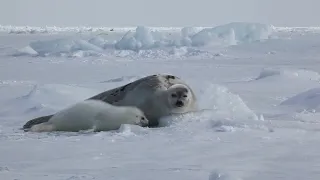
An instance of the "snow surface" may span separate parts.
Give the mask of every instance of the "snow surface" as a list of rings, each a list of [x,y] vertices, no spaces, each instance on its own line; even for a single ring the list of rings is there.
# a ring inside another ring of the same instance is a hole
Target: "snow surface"
[[[232,23],[216,27],[155,28],[139,27],[125,30],[105,31],[72,31],[67,28],[50,33],[29,33],[17,34],[4,31],[0,33],[0,113],[0,179],[42,180],[137,179],[232,180],[299,180],[303,179],[318,180],[320,176],[319,134],[320,130],[319,96],[320,90],[319,80],[320,34],[315,28],[288,28],[252,23]],[[108,89],[122,85],[154,73],[169,73],[179,76],[190,84],[198,97],[200,111],[179,116],[161,118],[162,127],[149,129],[131,125],[124,125],[117,131],[110,132],[48,133],[30,133],[20,130],[24,123],[31,118],[56,112],[68,106]],[[196,36],[200,43],[193,44]]]
[[[149,27],[139,26],[134,31],[130,30],[125,33],[117,32],[113,33],[122,38],[110,41],[108,34],[100,35],[89,39],[84,36],[54,39],[42,41],[41,40],[30,42],[28,46],[22,48],[12,55],[16,56],[58,56],[75,57],[98,56],[113,56],[117,54],[123,57],[126,57],[138,51],[139,55],[148,56],[152,55],[155,52],[150,50],[157,49],[158,53],[161,53],[168,58],[175,56],[192,56],[206,53],[193,48],[196,47],[202,47],[227,46],[256,41],[259,41],[269,39],[274,28],[270,25],[267,25],[255,23],[232,23],[212,28],[205,28],[199,31],[199,29],[188,27],[182,28],[181,31],[176,32],[153,30]]]

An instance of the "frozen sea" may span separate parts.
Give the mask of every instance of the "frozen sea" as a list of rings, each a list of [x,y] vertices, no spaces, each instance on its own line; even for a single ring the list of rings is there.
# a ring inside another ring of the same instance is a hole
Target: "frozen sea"
[[[0,26],[0,180],[6,180],[154,180],[316,180],[320,179],[320,124],[320,28],[310,27],[278,27],[255,23],[232,23],[216,27],[186,27],[182,28],[160,27],[95,28],[91,27],[24,27]],[[196,93],[201,110],[196,113],[161,119],[164,127],[156,128],[144,128],[136,126],[124,125],[117,131],[96,133],[90,132],[69,133],[65,132],[39,133],[25,132],[19,129],[31,118],[56,112],[75,103],[101,92],[130,82],[149,75],[159,73],[166,73],[178,76],[187,82]]]

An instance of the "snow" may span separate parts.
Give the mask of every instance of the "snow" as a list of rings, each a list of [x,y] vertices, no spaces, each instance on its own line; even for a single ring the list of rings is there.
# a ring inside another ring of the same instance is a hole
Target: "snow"
[[[224,114],[224,117],[228,117],[232,119],[236,118],[245,119],[252,119],[257,120],[258,118],[256,114],[246,105],[239,95],[234,94],[229,91],[226,87],[214,84],[210,85],[208,85],[206,90],[203,92],[201,97],[204,99],[199,99],[200,102],[202,106],[201,109],[212,109],[215,111],[215,115],[220,113]]]
[[[254,23],[241,23],[237,22],[239,23],[232,23],[215,27],[213,28],[206,28],[204,29],[198,33],[194,34],[191,38],[192,43],[194,46],[205,45],[220,38],[225,39],[229,45],[235,45],[239,43],[251,42],[256,41],[268,39],[271,34],[273,30],[273,26],[269,25]]]
[[[92,54],[96,54],[103,51],[102,50],[102,49],[86,41],[75,39],[77,40],[69,39],[54,39],[56,40],[43,41],[45,42],[39,41],[31,42],[27,47],[23,49],[22,53],[29,53],[30,51],[30,55],[47,56],[56,56],[54,55],[62,56],[66,55],[68,56],[72,56],[80,52],[84,52],[88,53],[92,52]],[[19,55],[19,52],[18,54],[15,55]]]
[[[47,26],[43,27],[25,26],[18,26],[4,25],[0,25],[0,32],[6,32],[12,34],[35,34],[52,33],[54,34],[63,32],[65,33],[72,32],[70,33],[89,32],[101,32],[99,33],[108,32],[113,32],[111,31],[120,32],[126,32],[130,30],[134,30],[136,28],[132,27],[87,27],[83,26],[75,27],[67,27]],[[169,31],[176,31],[182,29],[178,27],[152,27],[150,28],[154,30]]]
[[[281,70],[266,68],[267,69],[263,69],[258,77],[255,79],[258,80],[269,78],[287,78],[294,79],[311,80],[316,81],[320,80],[320,76],[319,73],[302,69],[294,70],[287,69]]]
[[[306,110],[314,112],[318,112],[320,107],[320,88],[312,88],[314,89],[310,89],[304,92],[302,92],[294,96],[289,98],[281,103],[281,105],[288,105],[292,106],[292,105],[303,108],[303,110]]]
[[[317,28],[298,28],[276,27],[254,23],[232,23],[215,27],[156,28],[150,27],[116,28],[111,32],[109,27],[98,29],[65,28],[49,30],[45,33],[34,32],[21,34],[9,33],[8,29],[27,30],[23,27],[9,27],[0,34],[0,179],[48,180],[59,179],[148,179],[161,180],[165,179],[248,180],[268,180],[272,179],[291,180],[310,179],[315,180],[320,178],[319,135],[319,74],[320,70],[319,61],[320,34]],[[116,131],[95,133],[87,131],[75,133],[60,132],[44,133],[29,133],[20,129],[26,121],[32,118],[56,112],[68,106],[104,91],[155,73],[169,73],[181,77],[195,90],[201,111],[161,118],[161,128],[146,128],[130,125],[123,125]],[[191,45],[200,34],[204,37],[212,37],[208,42],[200,38],[197,45]]]
[[[200,31],[196,28],[188,27],[181,28],[180,32],[172,32],[153,30],[148,27],[140,26],[136,27],[135,31],[129,30],[125,34],[117,32],[118,36],[122,36],[122,37],[110,42],[106,39],[106,36],[99,36],[99,35],[88,40],[82,37],[62,39],[57,39],[42,41],[30,42],[29,46],[24,47],[14,54],[14,56],[28,55],[33,56],[60,56],[75,57],[98,56],[108,56],[112,51],[111,55],[127,53],[127,50],[137,52],[147,53],[150,58],[150,49],[158,49],[161,56],[171,57],[172,53],[176,48],[186,50],[183,56],[193,56],[192,54],[198,50],[194,47],[213,45],[218,46],[222,46],[238,45],[236,44],[268,39],[272,35],[273,29],[271,25],[267,25],[254,23],[230,23],[230,24],[219,26],[212,28],[205,28]],[[127,58],[127,55],[122,56]],[[186,47],[190,47],[187,50]]]

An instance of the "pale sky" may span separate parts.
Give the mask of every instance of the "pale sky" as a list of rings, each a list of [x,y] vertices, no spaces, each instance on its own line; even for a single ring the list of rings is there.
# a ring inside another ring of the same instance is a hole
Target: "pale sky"
[[[268,23],[277,26],[320,26],[320,0],[0,0],[0,25],[7,25],[54,26],[134,26],[140,25],[149,26],[213,26],[233,22],[253,22]]]

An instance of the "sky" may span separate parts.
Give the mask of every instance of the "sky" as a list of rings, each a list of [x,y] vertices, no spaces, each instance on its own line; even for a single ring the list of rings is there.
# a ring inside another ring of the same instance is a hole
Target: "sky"
[[[124,26],[136,26],[140,25],[147,26],[213,26],[234,22],[255,22],[271,24],[277,26],[320,26],[320,12],[318,8],[320,4],[320,0],[218,0],[0,0],[0,25],[56,26],[115,26],[119,27]]]

